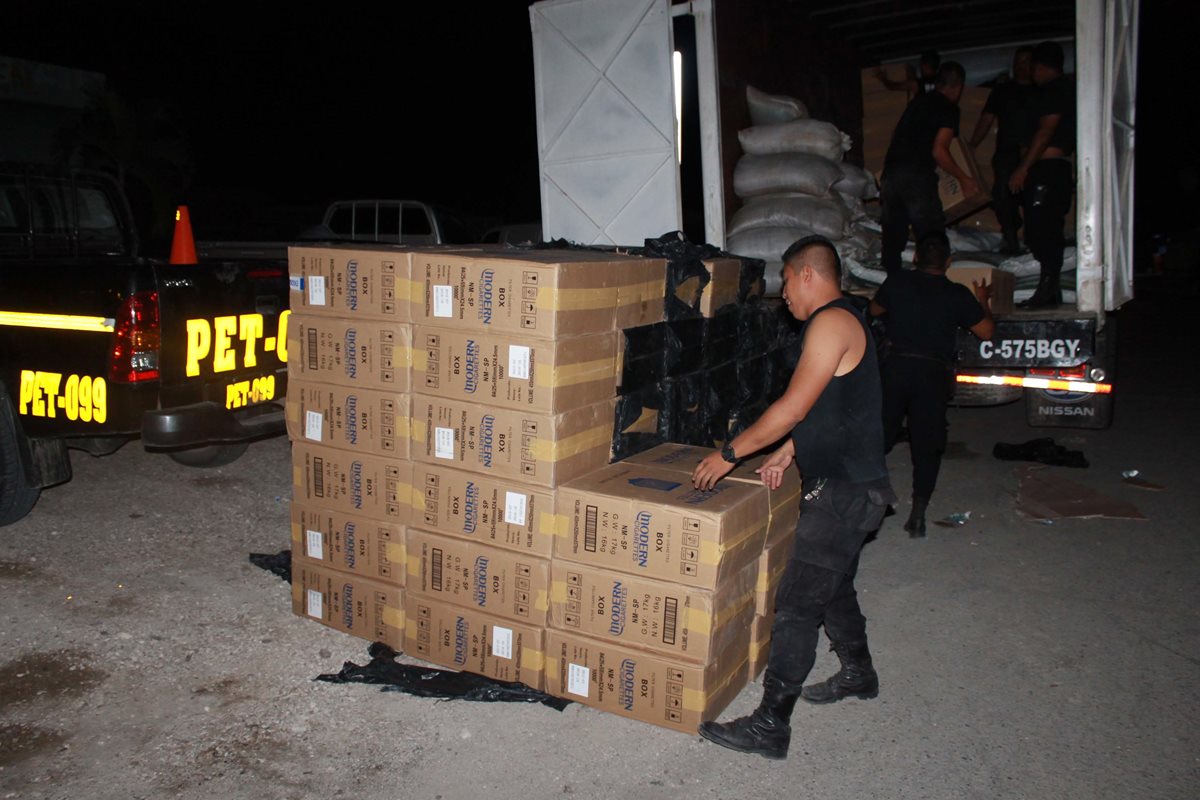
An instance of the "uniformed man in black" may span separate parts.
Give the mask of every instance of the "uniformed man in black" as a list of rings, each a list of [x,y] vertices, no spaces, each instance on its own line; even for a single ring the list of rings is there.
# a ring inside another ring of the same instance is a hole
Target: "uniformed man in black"
[[[958,164],[950,154],[949,145],[958,134],[960,114],[958,104],[964,87],[965,73],[960,63],[949,61],[938,68],[934,91],[918,95],[908,106],[898,122],[886,155],[881,181],[882,265],[889,275],[901,269],[901,254],[909,238],[910,225],[916,238],[945,227],[945,217],[938,192],[938,177],[935,168],[940,167],[959,181],[965,194],[970,195],[978,192],[978,185]]]
[[[858,604],[854,583],[861,549],[868,535],[879,528],[888,504],[894,501],[884,460],[880,380],[873,339],[863,317],[841,291],[841,263],[831,241],[815,235],[794,243],[784,254],[782,298],[795,319],[806,321],[800,358],[786,391],[757,421],[728,443],[724,451],[703,459],[693,472],[693,485],[707,491],[736,464],[740,455],[749,455],[790,435],[785,444],[769,456],[758,471],[767,487],[777,488],[794,461],[803,478],[803,494],[795,532],[794,551],[778,589],[762,702],[753,714],[724,724],[706,721],[698,730],[704,738],[735,750],[785,759],[790,741],[790,718],[798,698],[827,703],[849,696],[874,697],[878,692],[878,680],[867,644],[865,619]],[[831,679],[807,687],[803,685],[814,662],[822,624],[843,666]]]
[[[884,319],[888,348],[882,364],[883,420],[886,452],[890,452],[898,439],[903,423],[907,418],[913,472],[911,513],[904,527],[913,538],[924,537],[926,530],[925,514],[936,483],[947,440],[947,406],[954,390],[954,367],[958,327],[966,328],[982,339],[990,339],[995,330],[990,308],[990,286],[985,282],[974,283],[974,291],[945,277],[950,261],[950,247],[945,232],[933,232],[919,240],[914,258],[916,269],[889,275],[870,303],[870,314]]]
[[[1009,179],[1009,187],[1015,193],[1021,193],[1026,232],[1025,241],[1040,266],[1039,283],[1032,297],[1018,305],[1030,308],[1053,308],[1062,302],[1060,282],[1065,241],[1064,227],[1074,191],[1074,170],[1071,158],[1074,152],[1076,135],[1076,110],[1074,81],[1063,75],[1064,49],[1056,42],[1048,41],[1035,46],[1033,53],[1033,79],[1038,89],[1035,106],[1038,123],[1027,144],[1022,160]]]
[[[969,143],[974,148],[979,146],[993,127],[996,126],[995,148],[991,161],[993,172],[993,207],[1002,232],[1001,254],[1015,255],[1021,252],[1018,233],[1022,225],[1020,196],[1011,192],[1008,183],[1013,172],[1020,163],[1022,146],[1029,141],[1035,121],[1032,108],[1036,91],[1032,77],[1032,46],[1021,46],[1014,53],[1011,78],[997,84],[992,88]]]

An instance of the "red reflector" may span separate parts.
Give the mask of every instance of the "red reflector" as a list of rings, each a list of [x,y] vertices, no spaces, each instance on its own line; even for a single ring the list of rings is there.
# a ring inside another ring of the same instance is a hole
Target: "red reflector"
[[[247,277],[253,279],[265,279],[278,278],[284,276],[284,271],[279,268],[256,268],[250,270],[246,273]]]
[[[126,299],[116,317],[113,344],[111,354],[110,378],[114,381],[127,383],[156,380],[160,377],[159,366],[160,328],[157,292],[138,292]]]
[[[1081,380],[1085,378],[1086,371],[1087,367],[1084,363],[1076,367],[1072,368],[1059,369],[1059,375],[1061,378],[1075,380]]]
[[[1055,369],[1032,368],[1027,371],[1031,375],[1035,375],[1049,377],[1054,377],[1056,373]]]

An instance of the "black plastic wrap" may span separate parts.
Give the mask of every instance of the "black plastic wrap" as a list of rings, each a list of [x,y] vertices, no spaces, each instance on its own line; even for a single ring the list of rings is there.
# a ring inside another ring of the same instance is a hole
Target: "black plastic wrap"
[[[256,566],[271,572],[291,584],[291,549],[286,549],[274,554],[249,553],[249,561]]]
[[[678,343],[665,322],[625,329],[621,333],[624,338],[622,345],[622,372],[620,382],[620,394],[626,394],[637,392],[662,380],[667,377],[668,367]]]
[[[380,685],[382,691],[398,691],[422,697],[452,700],[459,699],[481,702],[516,702],[539,703],[561,711],[573,701],[549,695],[518,682],[502,682],[475,673],[447,670],[396,661],[398,654],[385,644],[376,641],[367,648],[371,661],[364,666],[345,661],[339,673],[318,675],[314,680],[331,683],[359,683]]]
[[[625,394],[618,398],[614,419],[614,427],[610,461],[619,461],[668,441],[664,427],[667,416],[663,411],[666,402],[665,383],[659,382],[642,387],[636,392]]]
[[[664,411],[665,419],[664,429],[667,441],[678,443],[709,447],[715,446],[710,434],[705,416],[705,406],[706,375],[702,371],[665,380],[666,407]]]

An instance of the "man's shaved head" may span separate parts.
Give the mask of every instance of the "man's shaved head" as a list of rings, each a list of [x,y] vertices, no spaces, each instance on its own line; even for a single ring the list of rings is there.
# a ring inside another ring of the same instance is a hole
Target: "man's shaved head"
[[[840,257],[832,242],[824,236],[813,235],[802,238],[791,245],[783,254],[782,261],[785,267],[790,266],[796,270],[805,265],[810,266],[824,278],[840,286],[842,270]]]

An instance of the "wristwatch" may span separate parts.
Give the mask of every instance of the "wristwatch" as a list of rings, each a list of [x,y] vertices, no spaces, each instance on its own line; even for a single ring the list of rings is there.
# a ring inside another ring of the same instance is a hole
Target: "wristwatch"
[[[730,443],[726,443],[721,450],[721,455],[724,460],[732,464],[738,464],[742,460],[737,457],[731,444]]]

